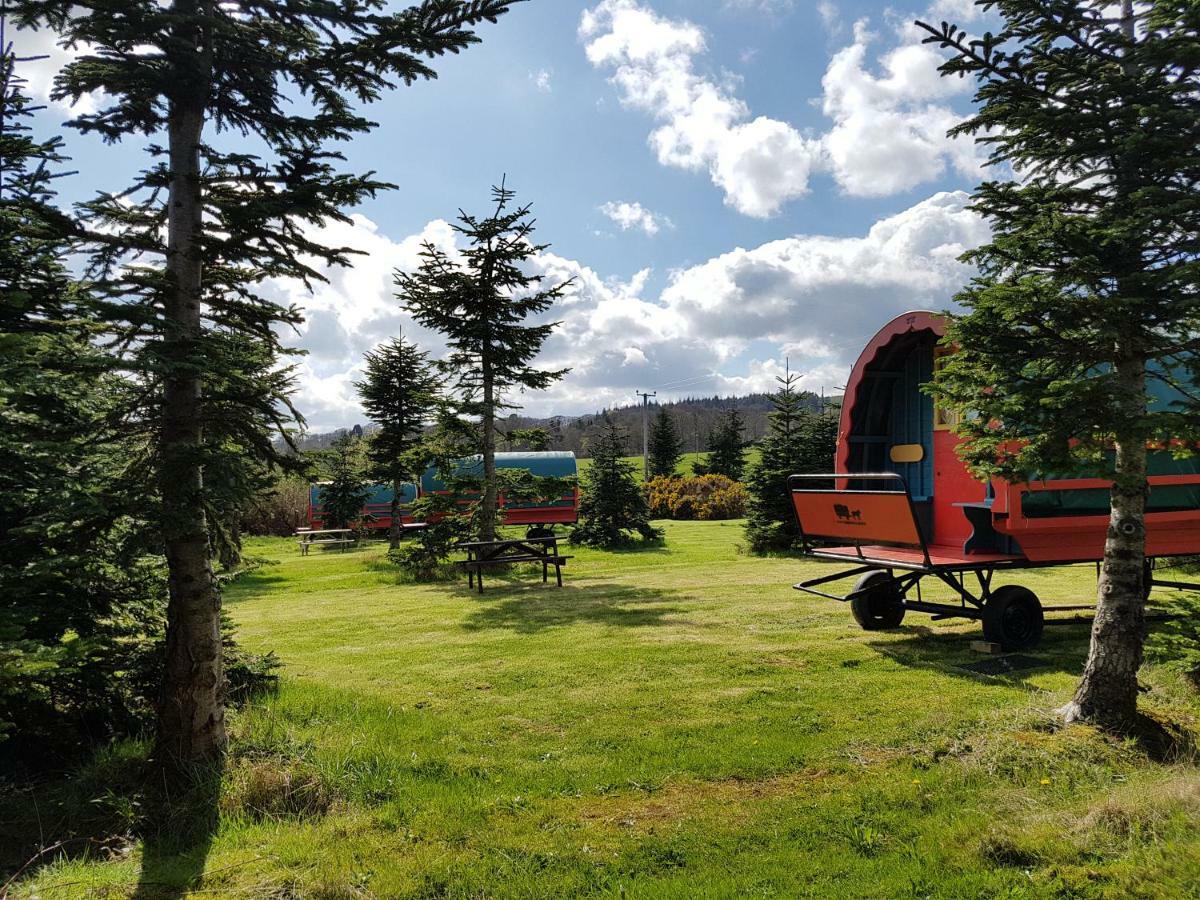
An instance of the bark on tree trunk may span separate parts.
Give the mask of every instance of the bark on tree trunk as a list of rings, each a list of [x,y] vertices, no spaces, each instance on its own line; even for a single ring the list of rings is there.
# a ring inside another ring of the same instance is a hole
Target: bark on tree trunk
[[[169,595],[164,682],[158,712],[157,749],[161,762],[178,765],[218,756],[226,741],[223,704],[224,682],[220,628],[220,596],[211,566],[202,493],[203,477],[200,453],[202,438],[202,378],[193,363],[201,333],[201,253],[202,205],[200,175],[200,144],[204,121],[204,88],[197,86],[187,100],[172,99],[168,130],[170,168],[163,353],[167,361],[162,411],[160,488],[162,496],[164,537],[169,576]],[[177,12],[196,13],[195,2],[176,2]],[[200,59],[199,29],[191,25],[190,39]]]
[[[495,400],[493,379],[490,362],[485,358],[482,364],[483,398],[483,408],[481,418],[483,469],[483,485],[481,501],[479,539],[486,541],[494,540],[496,533],[497,491],[495,460]]]
[[[393,497],[391,502],[390,511],[389,548],[393,550],[398,549],[400,544],[401,530],[400,512],[401,506],[400,500],[402,485],[401,481],[395,480],[393,484]]]
[[[1148,488],[1146,473],[1146,438],[1135,434],[1116,443],[1116,475],[1111,494],[1111,510],[1089,653],[1083,676],[1072,701],[1060,710],[1066,723],[1084,719],[1112,731],[1127,732],[1135,724],[1138,691],[1137,674],[1143,658],[1145,599],[1145,511]],[[1141,359],[1122,362],[1117,369],[1123,393],[1144,412],[1145,364]],[[1120,411],[1122,418],[1138,414],[1136,409]]]

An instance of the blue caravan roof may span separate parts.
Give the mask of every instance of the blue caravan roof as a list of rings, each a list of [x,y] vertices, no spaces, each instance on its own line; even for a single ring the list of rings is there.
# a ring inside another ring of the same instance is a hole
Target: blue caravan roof
[[[498,469],[528,469],[534,476],[563,478],[576,476],[577,470],[575,455],[570,451],[548,451],[544,452],[507,452],[495,454],[495,464]],[[482,475],[482,456],[476,455],[455,461],[456,469],[461,472]],[[429,492],[444,490],[445,486],[437,476],[436,470],[432,466],[422,475],[421,482],[422,490]]]

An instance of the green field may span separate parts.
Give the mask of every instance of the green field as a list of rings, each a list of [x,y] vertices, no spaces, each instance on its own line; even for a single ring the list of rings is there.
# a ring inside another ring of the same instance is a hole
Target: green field
[[[991,678],[962,668],[983,660],[968,647],[976,626],[915,616],[893,633],[860,632],[841,604],[802,595],[789,587],[818,563],[742,555],[740,523],[666,523],[666,546],[636,552],[575,551],[562,591],[520,572],[475,596],[462,584],[400,584],[378,548],[301,558],[289,540],[253,540],[247,549],[265,564],[227,589],[227,604],[246,647],[275,650],[286,661],[280,692],[232,716],[233,746],[216,799],[221,821],[183,846],[166,839],[114,841],[39,870],[16,886],[19,897],[181,896],[181,889],[229,897],[698,897],[1177,897],[1200,896],[1200,776],[1190,759],[1156,762],[1136,743],[1112,741],[1083,726],[1056,731],[1049,711],[1069,698],[1086,652],[1087,624],[1052,624],[1029,669]],[[1143,706],[1174,722],[1193,723],[1200,701],[1183,676],[1152,662],[1143,671]],[[1087,600],[1095,584],[1092,568],[1017,573],[1048,602]],[[1156,622],[1151,651],[1187,637],[1187,627]],[[116,805],[101,764],[82,779],[104,804]],[[17,827],[34,829],[34,804],[25,802]],[[36,822],[49,818],[50,797],[43,795]]]
[[[692,466],[697,461],[707,456],[707,453],[688,452],[682,454],[676,468],[676,473],[680,475],[689,476],[693,474]],[[637,455],[624,458],[625,462],[632,464],[636,471],[635,476],[638,481],[642,481],[643,467],[643,456]],[[758,447],[751,447],[746,450],[745,457],[748,466],[758,459]],[[578,470],[581,475],[591,466],[591,458],[579,458],[577,462]]]

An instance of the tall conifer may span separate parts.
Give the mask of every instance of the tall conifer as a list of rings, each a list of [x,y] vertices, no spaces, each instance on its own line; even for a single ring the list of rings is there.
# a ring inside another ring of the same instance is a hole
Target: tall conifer
[[[651,477],[668,476],[674,475],[682,453],[683,442],[671,412],[663,405],[651,425],[649,436],[649,473]]]
[[[158,723],[158,758],[171,764],[213,757],[225,745],[219,594],[209,560],[205,466],[230,451],[272,459],[271,429],[285,425],[290,376],[277,365],[281,334],[301,319],[298,309],[280,306],[256,289],[266,278],[287,277],[309,284],[321,278],[317,264],[349,262],[350,250],[324,245],[312,226],[348,219],[343,210],[387,186],[372,176],[342,172],[335,146],[369,130],[373,124],[356,112],[353,103],[370,103],[394,85],[435,76],[427,60],[478,41],[471,27],[504,13],[514,0],[431,0],[391,13],[382,0],[337,2],[210,0],[8,0],[8,11],[23,25],[50,28],[83,51],[57,78],[55,96],[75,99],[97,90],[101,108],[73,119],[72,127],[110,141],[144,140],[150,160],[125,189],[115,186],[86,206],[87,227],[77,236],[97,248],[91,271],[128,370],[140,381],[141,410],[127,421],[152,423],[154,469],[162,503],[162,530],[170,575],[166,671]],[[209,401],[216,383],[226,394],[218,405]]]
[[[1081,683],[1063,715],[1124,731],[1134,724],[1144,632],[1144,567],[1148,445],[1185,447],[1200,438],[1200,262],[1200,65],[1200,18],[1191,0],[1107,3],[1009,0],[980,4],[1003,17],[999,31],[973,39],[952,24],[924,25],[931,42],[951,52],[942,74],[975,79],[978,112],[952,133],[976,136],[1001,176],[976,189],[973,208],[991,223],[992,239],[966,256],[980,274],[957,298],[967,312],[954,318],[946,340],[956,348],[936,381],[941,401],[958,410],[965,457],[976,473],[1018,480],[1055,473],[1112,479],[1111,508],[1089,655]]]
[[[544,289],[542,276],[529,274],[526,263],[549,246],[531,243],[535,223],[529,205],[513,206],[514,192],[502,185],[493,188],[494,211],[482,218],[461,211],[455,230],[467,240],[460,260],[428,242],[423,248],[421,265],[415,273],[396,272],[397,297],[417,322],[444,335],[451,351],[442,364],[444,372],[452,379],[460,412],[479,422],[479,447],[484,467],[478,516],[480,540],[491,540],[495,536],[498,488],[495,460],[498,412],[513,406],[506,398],[516,391],[545,389],[565,375],[568,370],[542,370],[531,365],[558,322],[526,323],[548,311],[569,285],[569,281]]]

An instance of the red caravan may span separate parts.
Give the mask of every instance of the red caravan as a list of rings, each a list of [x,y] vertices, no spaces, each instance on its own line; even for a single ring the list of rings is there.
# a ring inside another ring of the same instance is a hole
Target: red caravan
[[[856,568],[797,584],[799,590],[850,602],[856,619],[865,628],[895,627],[909,610],[981,619],[988,639],[1012,648],[1033,646],[1041,636],[1042,604],[1026,587],[991,585],[997,570],[1101,560],[1109,515],[1108,481],[1097,479],[1053,479],[1011,484],[994,478],[988,485],[972,477],[954,451],[959,441],[947,416],[920,387],[933,377],[945,323],[936,313],[915,310],[895,318],[874,336],[857,360],[844,393],[834,475],[792,477],[793,503],[807,552],[814,557],[853,562]],[[1147,557],[1200,553],[1200,468],[1197,458],[1175,459],[1166,451],[1151,451],[1149,460],[1151,491],[1146,515]],[[961,605],[924,602],[920,595],[920,580],[931,575],[954,588]],[[823,585],[858,575],[855,589],[843,596],[824,592]]]

